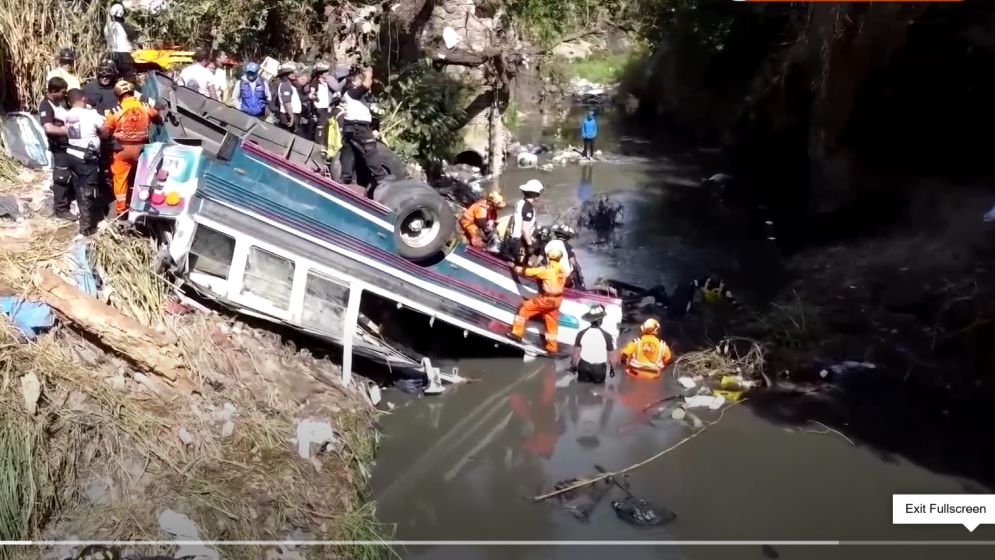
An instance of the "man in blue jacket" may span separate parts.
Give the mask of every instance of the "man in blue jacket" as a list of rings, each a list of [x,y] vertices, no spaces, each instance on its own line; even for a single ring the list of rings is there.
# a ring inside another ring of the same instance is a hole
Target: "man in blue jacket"
[[[598,126],[594,110],[589,110],[586,116],[581,123],[581,134],[583,142],[583,151],[582,155],[586,158],[591,159],[594,155],[594,143],[598,130]]]
[[[244,76],[240,79],[236,93],[237,105],[240,110],[248,115],[260,118],[264,117],[270,101],[271,92],[267,83],[259,75],[259,64],[251,62],[245,65]]]

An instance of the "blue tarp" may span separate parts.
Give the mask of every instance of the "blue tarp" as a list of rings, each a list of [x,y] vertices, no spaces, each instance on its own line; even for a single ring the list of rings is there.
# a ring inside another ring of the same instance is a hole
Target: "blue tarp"
[[[50,306],[44,303],[25,301],[15,296],[2,296],[0,300],[0,310],[9,317],[16,328],[29,340],[33,340],[42,331],[53,327],[55,323],[55,317]]]

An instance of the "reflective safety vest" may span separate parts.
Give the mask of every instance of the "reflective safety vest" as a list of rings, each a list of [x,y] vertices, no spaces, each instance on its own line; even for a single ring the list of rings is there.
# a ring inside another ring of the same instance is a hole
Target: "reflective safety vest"
[[[149,129],[152,119],[156,118],[157,114],[156,110],[136,97],[130,96],[122,99],[119,105],[113,109],[107,117],[105,123],[105,127],[112,131],[114,139],[126,144],[145,143],[149,138]]]
[[[667,344],[655,335],[647,334],[629,342],[623,349],[621,354],[625,362],[625,372],[636,377],[653,378],[658,378],[663,370],[673,357]]]
[[[257,77],[254,82],[250,82],[247,78],[243,77],[240,81],[239,97],[241,101],[241,105],[240,110],[249,115],[258,117],[263,115],[267,106],[266,93],[266,86],[262,78]]]

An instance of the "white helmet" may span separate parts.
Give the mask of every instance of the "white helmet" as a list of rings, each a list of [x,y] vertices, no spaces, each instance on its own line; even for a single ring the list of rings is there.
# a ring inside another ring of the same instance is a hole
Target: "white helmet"
[[[539,181],[535,179],[531,179],[519,187],[522,192],[529,193],[541,194],[544,189],[543,184]]]
[[[123,17],[125,14],[125,10],[122,4],[116,2],[109,7],[109,13],[110,17]]]

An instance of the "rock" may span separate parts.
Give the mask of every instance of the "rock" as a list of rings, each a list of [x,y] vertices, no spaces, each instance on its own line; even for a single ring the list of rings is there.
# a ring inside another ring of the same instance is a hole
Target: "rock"
[[[41,385],[40,381],[34,372],[30,372],[20,378],[21,390],[24,403],[26,410],[32,415],[37,412],[37,405],[41,395]]]
[[[227,437],[231,436],[234,430],[235,426],[234,422],[230,420],[226,420],[222,426],[222,432],[221,434],[223,438],[227,438]]]
[[[160,529],[180,541],[188,542],[201,540],[198,527],[188,516],[169,509],[160,512],[159,519]],[[174,552],[174,557],[179,558],[189,557],[198,560],[220,560],[219,554],[213,549],[203,546],[183,544]]]
[[[456,31],[450,26],[446,26],[443,30],[442,37],[447,49],[452,49],[462,41],[462,39]]]
[[[535,154],[529,153],[519,153],[517,157],[517,163],[518,167],[523,168],[533,168],[537,167],[538,162],[538,158]]]
[[[552,172],[555,167],[555,165],[551,163],[547,163],[540,166],[539,169],[546,172]]]
[[[553,48],[552,53],[556,56],[570,60],[580,60],[588,58],[591,54],[594,46],[590,43],[581,39],[577,40],[558,44]]]

